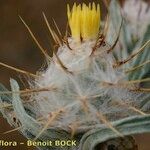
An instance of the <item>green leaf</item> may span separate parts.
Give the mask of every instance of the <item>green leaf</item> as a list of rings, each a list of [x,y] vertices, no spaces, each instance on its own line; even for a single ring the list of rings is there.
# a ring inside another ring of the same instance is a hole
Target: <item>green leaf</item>
[[[148,116],[137,116],[128,118],[114,122],[113,121],[113,125],[122,135],[127,136],[135,134],[147,133],[150,132],[150,115],[146,115]],[[99,144],[104,142],[115,138],[119,138],[119,136],[109,128],[103,125],[103,126],[98,127],[86,133],[83,137],[80,144],[80,149],[83,150],[95,150],[96,146]]]
[[[144,66],[139,69],[138,70],[131,73],[130,73],[128,78],[131,80],[141,79],[145,77],[150,75],[150,68],[149,66],[150,64],[148,64]],[[135,67],[136,66],[137,66],[141,64],[147,60],[150,60],[150,43],[144,50],[144,51],[135,58],[134,59],[131,64],[131,66]],[[150,25],[149,25],[146,32],[145,33],[143,37],[139,43],[138,46],[136,46],[137,49],[141,49],[139,48],[142,47],[142,45],[144,45],[149,39],[150,41]]]

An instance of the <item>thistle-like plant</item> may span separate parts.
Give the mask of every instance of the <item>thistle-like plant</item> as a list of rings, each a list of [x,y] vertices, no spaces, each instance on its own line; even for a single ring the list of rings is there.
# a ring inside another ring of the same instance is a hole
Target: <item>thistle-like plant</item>
[[[73,138],[78,141],[77,147],[63,147],[63,149],[81,149],[86,150],[95,149],[99,143],[118,137],[124,138],[129,135],[137,133],[150,132],[149,100],[150,96],[149,92],[148,83],[150,80],[149,75],[149,68],[144,66],[149,63],[149,30],[148,23],[141,32],[141,36],[135,38],[135,32],[130,32],[131,27],[128,23],[126,18],[122,17],[120,12],[120,8],[117,2],[113,0],[110,5],[109,14],[106,18],[106,21],[101,21],[100,6],[93,3],[88,5],[84,4],[74,5],[71,10],[68,4],[68,23],[71,33],[66,28],[66,34],[63,39],[61,32],[55,22],[56,31],[51,28],[45,14],[43,16],[50,33],[55,43],[53,50],[53,57],[50,57],[42,46],[38,42],[27,24],[21,19],[41,51],[45,56],[47,63],[47,68],[35,74],[16,69],[3,63],[0,64],[4,66],[17,71],[31,77],[29,81],[29,89],[24,90],[20,90],[16,81],[12,79],[10,81],[12,91],[8,91],[1,85],[1,112],[7,119],[9,123],[24,134],[29,139],[42,141],[51,140],[55,141],[56,139],[67,140]],[[62,147],[41,147],[41,149],[62,149]],[[106,144],[100,146],[106,149]],[[127,145],[126,149],[132,148]],[[127,138],[131,143],[130,137]]]

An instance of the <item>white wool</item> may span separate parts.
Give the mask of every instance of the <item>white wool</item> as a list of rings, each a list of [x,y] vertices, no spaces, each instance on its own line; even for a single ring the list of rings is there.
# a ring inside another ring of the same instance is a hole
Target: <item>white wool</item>
[[[52,113],[54,113],[61,109],[65,110],[59,115],[57,116],[52,125],[52,126],[61,128],[69,131],[72,124],[78,123],[78,129],[85,127],[85,126],[90,127],[90,125],[95,125],[103,122],[97,117],[96,113],[99,112],[111,120],[115,120],[119,118],[127,117],[136,113],[130,111],[127,108],[112,104],[114,101],[127,102],[131,101],[136,102],[138,96],[136,96],[127,89],[127,87],[118,87],[105,85],[105,83],[116,84],[125,81],[125,75],[123,70],[118,70],[113,68],[114,58],[112,54],[106,53],[110,46],[102,46],[96,50],[92,56],[91,54],[96,41],[88,41],[80,43],[75,43],[70,37],[69,44],[72,50],[71,50],[65,45],[61,46],[58,50],[57,54],[60,60],[67,70],[63,70],[58,62],[57,58],[53,56],[53,60],[48,67],[46,71],[43,71],[42,76],[37,80],[35,82],[34,88],[46,88],[55,87],[57,90],[52,90],[40,92],[32,95],[31,99],[35,100],[34,106],[36,115],[38,113],[46,121]]]

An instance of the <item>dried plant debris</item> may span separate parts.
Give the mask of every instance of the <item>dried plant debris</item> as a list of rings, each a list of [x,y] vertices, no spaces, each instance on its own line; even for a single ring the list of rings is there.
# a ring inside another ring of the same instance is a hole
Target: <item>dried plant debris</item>
[[[101,148],[103,150],[110,150],[108,149],[113,150],[138,150],[136,143],[133,137],[129,136],[129,137],[124,138],[126,139],[121,138],[110,140],[101,144],[96,146],[96,149],[99,150]]]

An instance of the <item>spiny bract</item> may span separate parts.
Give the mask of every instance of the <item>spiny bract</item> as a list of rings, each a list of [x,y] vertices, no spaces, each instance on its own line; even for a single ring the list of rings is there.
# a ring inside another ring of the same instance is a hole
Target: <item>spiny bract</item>
[[[104,124],[113,130],[117,134],[121,136],[120,132],[112,126],[111,121],[118,120],[127,117],[137,115],[146,115],[147,108],[140,108],[140,104],[147,96],[141,90],[139,84],[142,81],[136,80],[132,81],[128,81],[126,70],[122,65],[127,63],[139,53],[134,53],[125,60],[117,62],[112,52],[115,46],[116,45],[110,46],[105,39],[106,31],[100,30],[100,6],[94,3],[87,6],[86,4],[80,5],[74,4],[72,11],[68,5],[68,20],[71,31],[71,36],[62,41],[53,29],[48,26],[50,31],[55,41],[59,46],[50,61],[48,60],[48,68],[38,74],[34,81],[30,82],[30,90],[21,94],[26,94],[30,92],[29,102],[27,103],[21,99],[16,91],[20,92],[17,83],[13,80],[11,80],[13,95],[13,108],[3,108],[2,110],[3,114],[7,117],[10,123],[16,126],[11,118],[13,114],[16,115],[20,125],[20,130],[28,137],[43,140],[50,136],[52,139],[60,137],[61,133],[54,134],[50,131],[54,130],[59,131],[65,131],[63,134],[69,133],[73,136],[88,130],[100,124]],[[140,50],[135,52],[141,52],[149,43],[148,41]],[[48,23],[45,14],[44,16],[48,25]],[[104,28],[107,29],[107,22]]]

